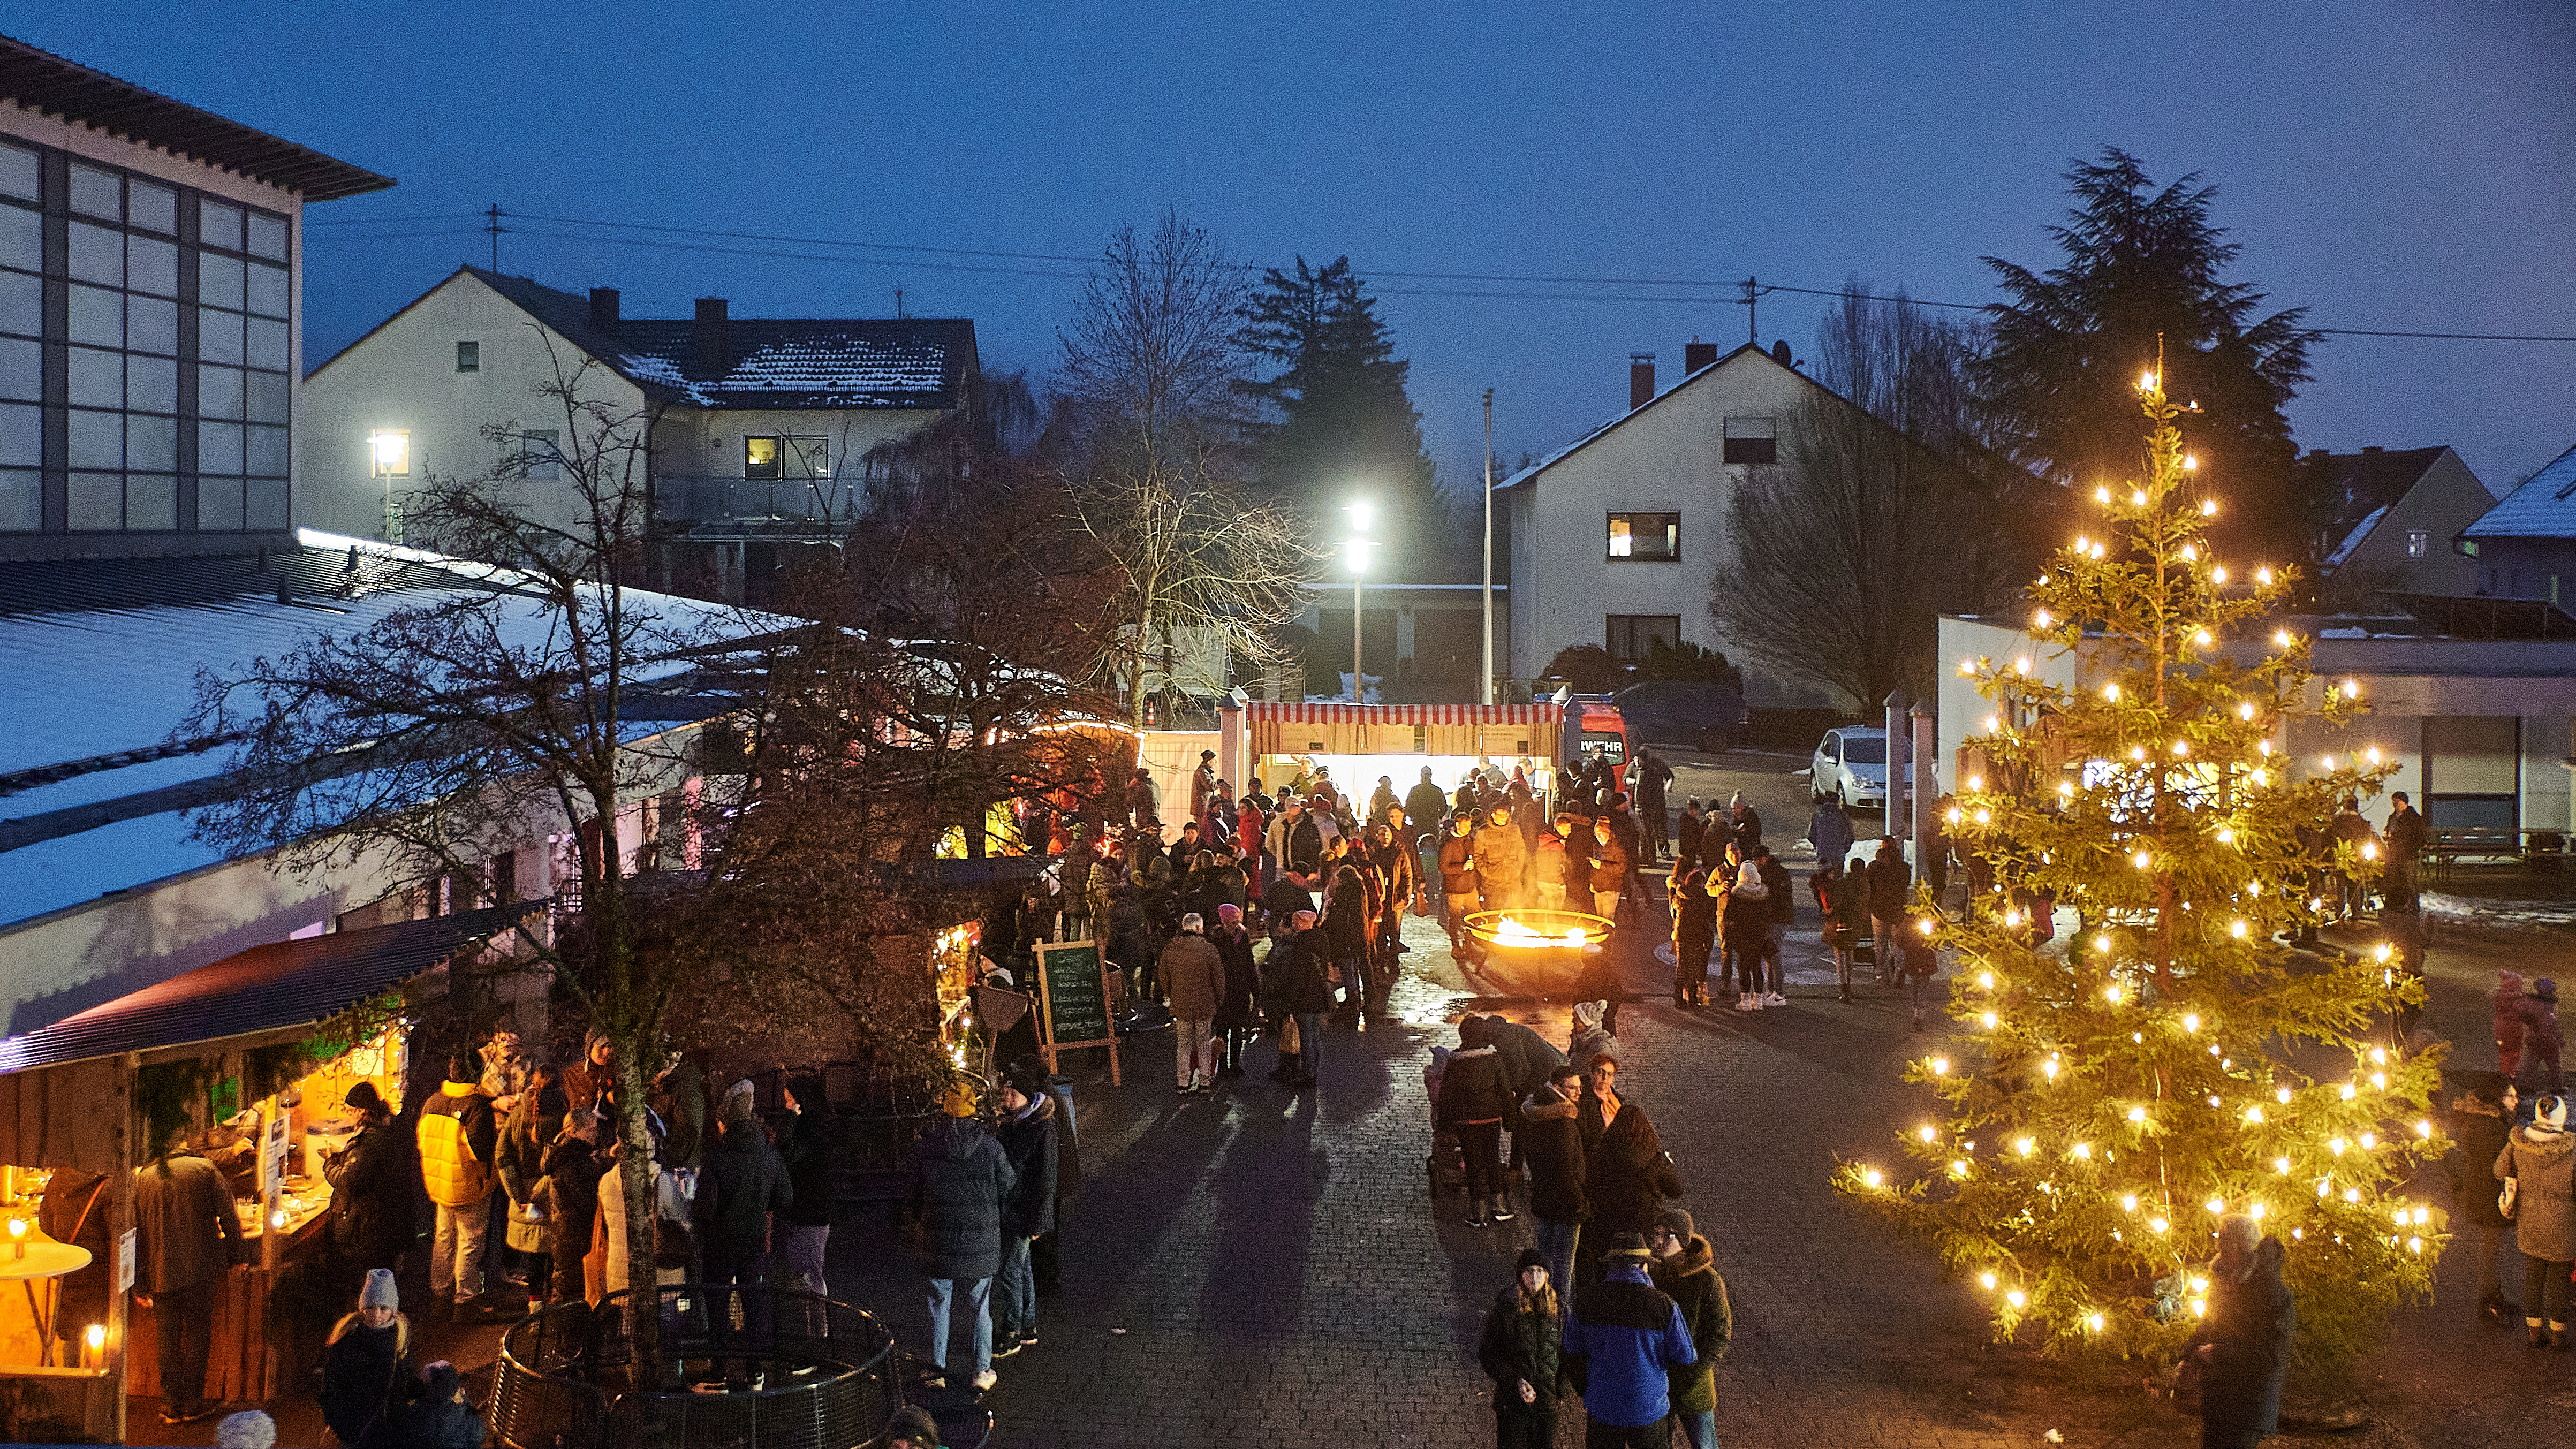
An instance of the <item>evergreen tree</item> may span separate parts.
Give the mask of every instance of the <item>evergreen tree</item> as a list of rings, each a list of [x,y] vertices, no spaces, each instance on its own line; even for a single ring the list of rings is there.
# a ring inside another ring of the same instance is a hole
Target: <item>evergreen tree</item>
[[[2153,423],[2147,482],[2097,488],[2094,531],[2058,552],[2035,587],[2026,654],[1959,661],[1993,705],[1947,819],[1960,848],[1992,866],[1998,892],[1971,901],[1961,923],[1919,917],[1956,956],[1950,1009],[1971,1040],[1913,1063],[1907,1079],[1932,1083],[1945,1110],[1899,1133],[1911,1169],[1845,1162],[1835,1186],[1923,1240],[1988,1294],[1998,1334],[2036,1326],[2054,1347],[2086,1345],[2153,1356],[2176,1349],[2203,1308],[2205,1262],[2220,1212],[2248,1212],[2285,1245],[2304,1365],[2338,1369],[2376,1338],[2396,1301],[2428,1292],[2443,1218],[2404,1192],[2419,1165],[2443,1149],[2426,1107],[2438,1080],[2438,1052],[2400,1053],[2369,1039],[2380,1018],[2423,993],[2379,959],[2310,956],[2276,943],[2276,935],[2321,918],[2324,869],[2370,873],[2373,863],[2318,829],[2344,794],[2375,793],[2387,770],[2357,727],[2359,685],[2330,681],[2312,704],[2308,639],[2264,621],[2285,600],[2290,571],[2222,566],[2204,533],[2219,504],[2196,496],[2173,406],[2149,373],[2144,406]],[[2031,906],[2074,908],[2078,931],[2043,942],[2032,931]],[[2321,721],[2352,754],[2288,758],[2294,721],[2314,749]]]
[[[1458,559],[1450,509],[1435,487],[1432,463],[1423,450],[1420,420],[1406,393],[1408,363],[1396,357],[1386,326],[1345,256],[1317,270],[1300,257],[1293,274],[1269,268],[1242,312],[1245,349],[1281,366],[1278,375],[1246,386],[1275,410],[1275,417],[1256,428],[1257,477],[1276,499],[1330,525],[1339,524],[1341,506],[1360,496],[1372,503],[1379,518],[1371,533],[1382,545],[1370,564],[1373,576],[1426,582],[1476,567],[1472,555]]]
[[[2065,175],[2077,204],[2051,234],[2065,253],[2063,264],[2040,275],[1995,257],[1984,257],[2013,301],[1990,306],[1991,341],[1975,372],[1994,430],[2019,462],[2083,495],[2101,482],[2135,476],[2140,464],[2130,388],[2143,360],[2163,354],[2165,391],[2199,410],[2184,423],[2187,451],[2210,476],[2229,479],[2236,500],[2215,535],[2228,552],[2289,562],[2305,558],[2315,523],[2295,466],[2296,448],[2282,410],[2308,376],[2307,350],[2320,334],[2301,329],[2302,308],[2255,319],[2265,294],[2221,278],[2242,250],[2209,221],[2215,190],[2191,174],[2157,192],[2134,156],[2106,147],[2099,164],[2078,164]],[[2034,514],[2048,538],[2054,519]]]

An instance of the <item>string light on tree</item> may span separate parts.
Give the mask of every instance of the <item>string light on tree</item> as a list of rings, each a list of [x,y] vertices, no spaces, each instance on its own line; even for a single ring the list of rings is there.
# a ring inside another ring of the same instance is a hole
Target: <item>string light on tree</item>
[[[2438,1063],[2377,1049],[2360,1034],[2422,992],[2377,960],[2293,954],[2280,940],[2320,916],[2304,847],[2345,795],[2375,795],[2392,765],[2375,746],[2290,769],[2272,747],[2347,723],[2364,708],[2357,679],[2310,690],[2310,640],[2269,618],[2289,603],[2297,572],[2258,564],[2232,586],[2204,536],[2228,480],[2189,468],[2172,405],[2152,369],[2141,380],[2149,462],[2143,479],[2097,486],[2102,523],[2063,548],[2028,594],[2029,647],[1959,661],[1995,716],[1969,747],[1983,765],[1960,810],[1947,816],[1956,849],[1988,865],[2002,902],[1937,932],[1959,963],[1951,1011],[1962,1039],[1907,1069],[1944,1119],[1897,1132],[1898,1165],[1844,1163],[1834,1182],[1852,1203],[1889,1219],[1973,1277],[1996,1332],[2099,1352],[2171,1354],[2208,1307],[2205,1267],[2220,1214],[2252,1212],[2290,1248],[2286,1271],[2299,1298],[2303,1362],[2345,1364],[2378,1336],[2396,1302],[2428,1292],[2444,1216],[2402,1195],[2418,1166],[2446,1147],[2428,1112]],[[2039,941],[2020,906],[2033,894],[2078,903],[2096,930]],[[2367,881],[2378,862],[2345,844],[2333,864]],[[2333,1052],[2350,1053],[2351,1071],[2311,1074]],[[2005,1149],[1976,1159],[1980,1136]]]

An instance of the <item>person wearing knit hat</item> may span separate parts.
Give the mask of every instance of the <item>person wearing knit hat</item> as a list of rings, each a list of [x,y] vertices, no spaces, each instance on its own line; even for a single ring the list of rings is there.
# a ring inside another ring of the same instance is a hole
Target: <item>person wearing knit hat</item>
[[[1548,1449],[1554,1443],[1557,1406],[1572,1385],[1563,1350],[1560,1303],[1544,1253],[1533,1247],[1520,1253],[1513,1282],[1502,1290],[1489,1311],[1479,1344],[1478,1361],[1493,1382],[1490,1398],[1496,1422],[1496,1443],[1504,1449]]]
[[[1580,1001],[1573,1007],[1573,1023],[1566,1053],[1566,1061],[1586,1070],[1594,1057],[1604,1055],[1615,1057],[1619,1050],[1619,1042],[1604,1021],[1608,1005],[1607,1000]]]
[[[944,1101],[945,1115],[931,1124],[915,1144],[907,1200],[911,1218],[919,1224],[920,1267],[927,1284],[930,1369],[924,1386],[945,1388],[952,1306],[961,1288],[973,1320],[974,1385],[979,1391],[993,1387],[994,1323],[989,1304],[992,1281],[1002,1267],[1004,1204],[1019,1180],[1003,1146],[973,1118],[974,1094],[961,1082]]]
[[[730,1300],[729,1284],[756,1290],[766,1286],[771,1215],[789,1213],[796,1201],[794,1183],[783,1160],[762,1129],[747,1081],[727,1091],[720,1117],[720,1132],[704,1149],[690,1214],[701,1267],[699,1280],[715,1290],[719,1306]],[[743,1293],[744,1333],[755,1342],[767,1335],[772,1300],[765,1291]],[[719,1310],[718,1342],[731,1336]],[[736,1372],[747,1380],[751,1366],[745,1362]]]
[[[219,1421],[216,1432],[216,1449],[272,1449],[276,1441],[276,1426],[270,1415],[261,1410],[248,1410],[232,1414]]]
[[[1654,1286],[1674,1301],[1690,1334],[1696,1357],[1695,1363],[1669,1371],[1667,1387],[1673,1411],[1692,1449],[1716,1449],[1714,1362],[1724,1355],[1732,1330],[1731,1306],[1723,1279],[1715,1270],[1712,1249],[1706,1239],[1696,1234],[1690,1213],[1678,1207],[1665,1209],[1648,1238],[1655,1259],[1650,1272]]]
[[[488,1436],[488,1427],[466,1400],[456,1367],[447,1360],[430,1363],[422,1372],[422,1383],[408,1414],[404,1440],[406,1446],[419,1446],[423,1449],[479,1449]]]
[[[410,1379],[410,1325],[399,1309],[399,1296],[393,1272],[378,1267],[367,1273],[357,1310],[342,1318],[330,1333],[323,1358],[320,1406],[326,1424],[340,1444],[371,1449],[392,1449],[401,1442],[405,1387]]]
[[[2564,1098],[2550,1094],[2535,1102],[2533,1121],[2512,1131],[2508,1143],[2493,1162],[2493,1177],[2511,1182],[2517,1243],[2525,1257],[2524,1321],[2531,1346],[2566,1350],[2570,1268],[2576,1264],[2576,1182],[2576,1135],[2567,1131],[2568,1108]]]
[[[906,1406],[897,1410],[886,1426],[884,1433],[888,1449],[941,1449],[941,1430],[928,1411],[918,1406]]]
[[[1061,1146],[1058,1134],[1057,1106],[1041,1070],[1023,1065],[1006,1078],[994,1133],[1016,1178],[1001,1202],[1002,1259],[998,1275],[994,1359],[1006,1358],[1038,1343],[1038,1309],[1033,1258],[1034,1241],[1055,1231]]]
[[[2296,1323],[2296,1300],[2281,1276],[2286,1249],[2279,1239],[2264,1236],[2259,1222],[2249,1215],[2232,1213],[2221,1217],[2216,1229],[2217,1254],[2208,1271],[2207,1311],[2183,1352],[2201,1364],[2202,1444],[2250,1446],[2279,1431],[2279,1403]]]
[[[1562,1337],[1565,1354],[1581,1357],[1588,1366],[1584,1400],[1588,1420],[1587,1445],[1627,1449],[1663,1449],[1669,1442],[1671,1371],[1695,1364],[1698,1353],[1680,1307],[1649,1281],[1650,1250],[1638,1232],[1618,1232],[1605,1254],[1603,1279],[1578,1289],[1565,1316]]]

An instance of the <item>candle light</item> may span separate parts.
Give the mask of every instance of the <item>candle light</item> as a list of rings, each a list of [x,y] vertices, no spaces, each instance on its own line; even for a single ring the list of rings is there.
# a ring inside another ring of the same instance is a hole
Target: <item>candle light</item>
[[[8,1221],[8,1228],[13,1242],[15,1259],[22,1260],[26,1257],[26,1237],[28,1230],[28,1225],[24,1218],[12,1218]]]
[[[86,1369],[95,1369],[104,1367],[103,1353],[106,1336],[106,1327],[102,1324],[91,1324],[86,1330],[83,1337],[84,1356],[82,1366]]]

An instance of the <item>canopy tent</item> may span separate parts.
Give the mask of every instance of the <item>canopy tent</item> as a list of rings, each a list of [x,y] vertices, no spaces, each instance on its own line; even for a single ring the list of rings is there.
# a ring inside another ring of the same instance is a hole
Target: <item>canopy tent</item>
[[[1253,756],[1301,754],[1475,756],[1555,758],[1565,707],[1557,704],[1501,705],[1373,705],[1246,702],[1241,709]]]

